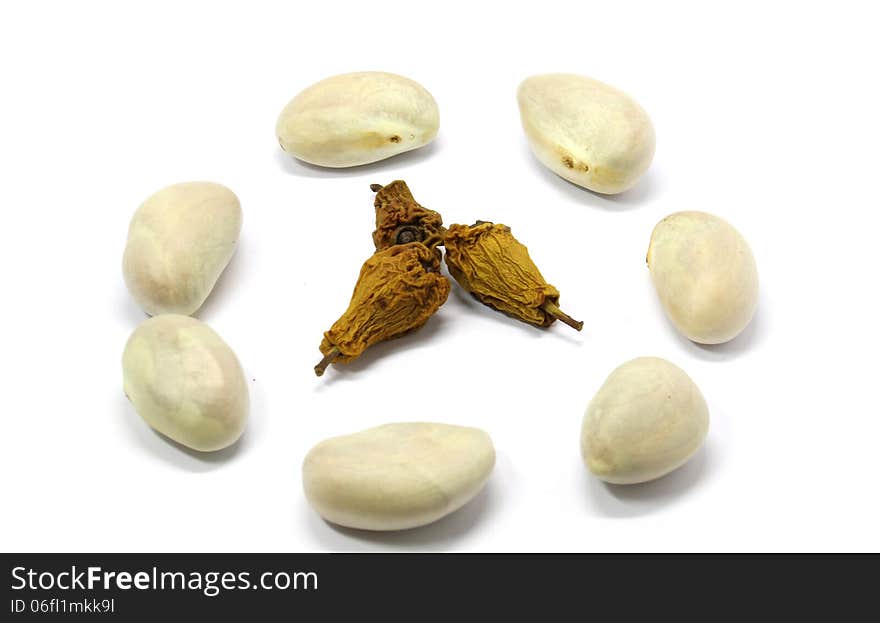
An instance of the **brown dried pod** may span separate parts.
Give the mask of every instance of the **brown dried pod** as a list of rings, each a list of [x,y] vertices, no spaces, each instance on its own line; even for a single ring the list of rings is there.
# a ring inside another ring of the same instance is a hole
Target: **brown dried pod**
[[[439,213],[422,206],[415,201],[406,183],[400,179],[385,186],[373,183],[370,187],[376,194],[374,203],[376,214],[376,229],[373,233],[373,240],[377,250],[384,249],[396,244],[405,244],[411,242],[423,242],[429,246],[436,246],[443,234],[442,218]]]
[[[320,348],[325,357],[315,367],[315,373],[320,377],[330,363],[346,363],[358,357],[371,345],[402,335],[423,326],[446,300],[450,289],[449,280],[440,273],[440,262],[436,248],[431,248],[419,242],[406,243],[378,251],[364,263],[347,310],[324,335]]]
[[[445,259],[450,273],[458,283],[484,304],[531,324],[543,327],[549,326],[557,319],[580,331],[584,323],[573,319],[559,309],[558,305],[560,293],[555,287],[547,283],[529,256],[527,248],[514,237],[506,225],[479,221],[471,226],[457,224],[451,225],[444,235]]]

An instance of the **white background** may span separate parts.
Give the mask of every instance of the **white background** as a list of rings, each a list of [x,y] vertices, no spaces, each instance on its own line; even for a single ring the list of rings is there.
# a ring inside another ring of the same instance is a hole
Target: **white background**
[[[0,208],[2,212],[2,436],[2,550],[356,550],[880,550],[878,360],[878,57],[877,20],[865,3],[667,3],[465,3],[370,2],[192,3],[7,2],[0,11]],[[175,181],[221,181],[239,194],[246,217],[239,251],[199,315],[235,348],[251,383],[252,413],[248,430],[238,446],[208,457],[186,451],[151,432],[122,394],[120,357],[127,336],[144,317],[125,291],[120,266],[129,218],[148,194]],[[413,336],[375,347],[356,364],[314,377],[321,335],[345,308],[361,263],[372,251],[372,182],[385,183],[404,178],[420,202],[443,213],[447,223],[488,219],[509,224],[585,328],[581,335],[560,324],[542,332],[484,308],[456,289],[438,315]],[[476,425],[492,434],[498,463],[485,492],[461,511],[427,528],[396,534],[370,534],[332,528],[309,509],[300,489],[300,463],[310,447],[324,438],[404,419]],[[600,197],[560,180],[530,156],[519,122],[514,90],[524,77],[547,71],[582,72],[627,90],[651,113],[659,140],[653,166],[635,189],[619,197]],[[685,468],[652,484],[608,487],[588,475],[579,457],[579,426],[587,402],[614,366],[641,354],[665,357],[687,370],[711,405],[711,429],[705,447]],[[440,103],[441,131],[433,146],[374,165],[334,172],[300,164],[279,151],[273,129],[278,112],[299,90],[328,75],[366,68],[402,73],[424,84]],[[668,213],[685,209],[709,210],[734,223],[754,248],[762,280],[759,312],[746,332],[728,345],[701,348],[677,336],[660,311],[644,261],[652,226]]]

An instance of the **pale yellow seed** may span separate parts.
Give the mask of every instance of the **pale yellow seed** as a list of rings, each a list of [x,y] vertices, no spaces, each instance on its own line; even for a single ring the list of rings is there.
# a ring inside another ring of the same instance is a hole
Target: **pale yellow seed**
[[[239,362],[231,348],[208,326],[196,319],[184,315],[163,314],[144,321],[132,334],[125,347],[123,358],[123,379],[124,391],[140,416],[154,429],[180,443],[198,451],[215,451],[231,445],[242,435],[248,417],[249,401],[247,384]]]
[[[620,193],[634,186],[650,165],[655,151],[655,132],[647,113],[630,97],[618,89],[588,77],[571,74],[545,74],[531,77],[522,82],[518,90],[518,101],[522,124],[531,148],[538,160],[556,174],[580,186],[604,194]]]
[[[479,429],[431,423],[395,423],[323,441],[313,448],[304,459],[302,474],[305,494],[312,507],[328,521],[348,527],[371,530],[400,530],[428,524],[460,508],[478,494],[488,479],[495,462],[495,452],[490,437]]]
[[[242,224],[242,214],[239,200],[233,192],[224,186],[210,182],[187,182],[166,187],[149,197],[136,211],[131,221],[123,259],[123,276],[130,293],[143,310],[150,315],[165,313],[193,314],[204,303],[235,251]]]
[[[716,344],[729,341],[742,332],[752,319],[758,304],[759,284],[757,268],[752,252],[740,233],[721,218],[704,212],[680,212],[671,215],[659,222],[653,231],[647,255],[647,260],[653,282],[663,308],[673,325],[688,339],[702,344]]]
[[[423,86],[405,77],[383,72],[360,72],[333,76],[304,89],[284,107],[276,123],[276,134],[281,148],[300,160],[325,167],[350,167],[378,161],[426,145],[435,138],[439,128],[439,112],[435,100]]]
[[[709,415],[705,400],[694,382],[678,367],[665,360],[652,357],[643,357],[626,362],[611,373],[587,407],[581,430],[581,452],[587,468],[600,479],[613,484],[635,484],[659,478],[682,465],[699,449],[708,431]]]

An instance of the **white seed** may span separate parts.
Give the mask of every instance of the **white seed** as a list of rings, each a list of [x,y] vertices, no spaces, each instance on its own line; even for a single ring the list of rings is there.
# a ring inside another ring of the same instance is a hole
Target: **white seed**
[[[658,223],[653,231],[647,255],[647,261],[653,282],[663,308],[671,321],[680,332],[692,341],[705,344],[719,344],[733,339],[748,325],[757,307],[759,290],[757,267],[750,248],[740,233],[725,221],[711,214],[690,211],[672,214]]]
[[[426,145],[436,136],[439,128],[439,113],[437,105],[430,93],[419,84],[402,76],[381,72],[360,72],[333,76],[304,89],[282,110],[276,125],[276,134],[282,149],[303,161],[327,167],[350,167],[378,161]]]
[[[188,182],[166,187],[149,197],[136,211],[131,221],[123,261],[123,274],[129,291],[145,312],[151,315],[166,313],[192,314],[203,304],[234,253],[241,228],[242,216],[239,200],[231,190],[219,184],[208,182]]]
[[[343,526],[369,530],[400,530],[428,524],[460,508],[475,496],[487,481],[495,461],[494,447],[488,435],[479,429],[431,423],[396,423],[322,441],[309,452],[303,463],[303,487],[309,503],[326,520]]]
[[[558,175],[573,183],[599,193],[616,194],[631,188],[650,165],[655,149],[655,133],[647,113],[628,95],[597,80],[573,74],[545,74],[531,77],[522,82],[518,90],[518,100],[523,127],[533,152],[540,162]]]
[[[231,348],[208,326],[196,319],[184,315],[168,314],[156,316],[143,322],[132,334],[126,345],[123,356],[123,373],[124,391],[141,417],[155,430],[188,447],[201,451],[219,450],[234,443],[244,431],[249,409],[248,388],[239,362]]]
[[[663,359],[646,357],[632,360],[614,370],[588,405],[583,422],[581,436],[581,452],[588,469],[603,481],[616,484],[631,484],[649,481],[667,474],[683,464],[698,450],[708,431],[709,417],[707,405],[697,386],[680,368]]]

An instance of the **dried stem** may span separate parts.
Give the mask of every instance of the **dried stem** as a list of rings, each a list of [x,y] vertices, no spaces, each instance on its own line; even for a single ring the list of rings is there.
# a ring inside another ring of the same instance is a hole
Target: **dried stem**
[[[546,302],[541,306],[544,311],[552,316],[578,331],[581,331],[583,326],[583,322],[575,320],[563,312],[560,308],[550,301],[544,301]]]
[[[370,188],[373,192],[378,192],[384,187],[380,184],[372,184],[371,183]]]
[[[314,368],[315,374],[319,377],[323,375],[327,367],[335,361],[341,354],[338,348],[334,346],[322,359]]]

